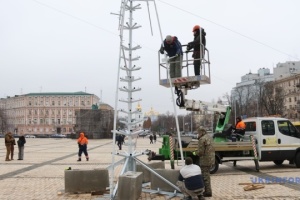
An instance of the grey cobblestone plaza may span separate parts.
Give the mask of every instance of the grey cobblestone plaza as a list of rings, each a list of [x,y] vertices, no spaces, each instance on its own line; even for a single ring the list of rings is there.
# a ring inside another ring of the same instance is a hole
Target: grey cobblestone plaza
[[[89,140],[88,150],[91,161],[85,161],[77,162],[77,154],[78,148],[76,140],[66,139],[50,139],[28,138],[25,148],[24,160],[18,160],[17,156],[18,150],[16,145],[14,161],[5,161],[5,156],[6,150],[4,144],[4,138],[0,151],[0,186],[1,190],[0,195],[0,200],[42,200],[47,199],[51,200],[60,199],[98,199],[104,197],[100,195],[82,194],[72,194],[64,193],[64,170],[69,167],[73,169],[86,169],[105,168],[111,164],[112,160],[111,152],[113,148],[112,144],[112,140],[107,139],[97,140]],[[286,160],[282,166],[277,166],[270,162],[260,163],[260,172],[255,172],[254,162],[250,161],[237,162],[237,166],[233,167],[232,163],[226,163],[222,165],[217,173],[211,176],[212,181],[213,197],[205,199],[270,199],[274,200],[281,199],[300,199],[300,170],[293,165],[289,165]],[[238,183],[249,183],[252,181],[278,180],[285,177],[293,179],[295,183],[271,184],[265,184],[265,188],[251,191],[244,191],[243,186]],[[137,138],[137,150],[142,150],[149,149],[157,151],[161,144],[159,137],[156,144],[149,144],[149,138]],[[150,199],[161,200],[167,199],[165,196],[147,193],[143,193],[139,200],[146,200]],[[146,156],[140,156],[141,161],[148,162]],[[170,168],[170,162],[166,161],[166,168]],[[115,171],[117,175],[121,167],[117,167]],[[179,196],[171,199],[174,200],[180,200]],[[116,156],[115,162],[122,158]],[[125,151],[128,146],[122,146]],[[175,165],[176,170],[181,166]]]

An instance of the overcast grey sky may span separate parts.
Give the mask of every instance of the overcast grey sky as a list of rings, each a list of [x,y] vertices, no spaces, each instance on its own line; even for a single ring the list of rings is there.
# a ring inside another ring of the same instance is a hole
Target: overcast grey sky
[[[0,0],[0,98],[34,92],[68,92],[85,91],[100,96],[102,90],[103,102],[114,106],[116,89],[119,51],[118,18],[110,13],[119,12],[121,0],[5,0]],[[259,68],[271,68],[271,73],[278,62],[298,61],[300,57],[300,11],[300,1],[296,0],[225,0],[156,0],[163,35],[176,35],[183,45],[193,39],[192,30],[193,26],[198,24],[205,28],[207,35],[207,47],[210,53],[212,83],[189,92],[187,98],[191,98],[206,101],[216,100],[227,92],[229,93],[242,76],[250,72],[256,73]],[[134,93],[134,97],[143,99],[141,103],[143,111],[147,111],[152,107],[161,113],[173,112],[170,89],[164,88],[158,84],[158,63],[157,52],[161,42],[153,3],[149,3],[154,34],[151,35],[146,3],[141,2],[142,9],[133,13],[135,22],[143,27],[134,32],[134,43],[143,46],[136,54],[142,57],[135,64],[143,68],[133,75],[143,78],[134,85],[142,88],[142,92]],[[119,108],[125,108],[121,102]]]

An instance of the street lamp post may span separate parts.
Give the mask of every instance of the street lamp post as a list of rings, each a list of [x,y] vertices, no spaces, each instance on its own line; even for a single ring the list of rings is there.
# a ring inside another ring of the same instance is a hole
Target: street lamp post
[[[193,112],[191,112],[191,133],[193,133]]]

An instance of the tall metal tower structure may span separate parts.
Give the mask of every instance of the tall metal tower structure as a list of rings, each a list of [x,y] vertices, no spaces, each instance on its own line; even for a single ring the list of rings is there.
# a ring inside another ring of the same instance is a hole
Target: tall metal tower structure
[[[146,2],[148,7],[149,17],[151,23],[149,8],[149,2],[153,2],[155,6],[157,19],[159,23],[155,0],[121,0],[121,6],[119,14],[115,14],[119,16],[119,31],[120,35],[119,64],[118,69],[115,105],[113,139],[113,144],[112,163],[109,167],[110,171],[110,199],[114,199],[117,192],[118,183],[114,183],[114,173],[115,166],[123,164],[123,167],[120,173],[120,175],[128,171],[136,171],[136,164],[137,162],[178,191],[180,191],[178,187],[162,177],[160,175],[150,168],[142,161],[137,158],[138,156],[147,154],[144,152],[139,152],[135,150],[136,143],[135,139],[139,133],[145,132],[142,130],[135,129],[135,125],[144,120],[142,118],[139,122],[133,119],[137,111],[138,112],[133,104],[142,101],[138,98],[134,98],[134,94],[135,94],[142,89],[134,85],[135,82],[142,79],[134,76],[134,73],[142,68],[133,64],[141,58],[136,54],[137,50],[141,48],[139,45],[135,46],[133,44],[133,31],[141,27],[135,23],[133,17],[134,11],[141,9],[139,2]],[[126,136],[129,139],[126,141],[127,147],[122,151],[117,152],[115,143],[117,134]],[[124,121],[120,121],[127,127],[123,130],[118,130],[117,123],[117,116],[121,113],[126,116]],[[118,109],[118,102],[124,103],[127,109]],[[126,99],[119,99],[119,92],[125,93]],[[115,162],[115,156],[120,156],[124,158]],[[128,22],[125,22],[125,17],[128,18]],[[163,42],[161,32],[160,30],[161,40]],[[121,72],[125,74],[125,76],[121,76]],[[124,39],[126,35],[129,39]],[[178,119],[177,121],[177,128],[178,126]],[[175,101],[174,103],[174,109],[175,107]],[[180,145],[181,147],[181,140]]]

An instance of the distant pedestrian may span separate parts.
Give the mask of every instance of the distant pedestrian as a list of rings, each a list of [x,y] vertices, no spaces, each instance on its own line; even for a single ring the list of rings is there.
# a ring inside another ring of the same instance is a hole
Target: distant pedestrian
[[[119,150],[122,150],[123,138],[123,136],[121,135],[117,135],[116,139],[118,147],[119,147]]]
[[[89,161],[89,158],[87,150],[88,139],[85,136],[84,132],[82,132],[81,131],[80,136],[77,141],[78,143],[79,150],[78,155],[78,160],[76,161],[81,161],[81,157],[82,153],[84,153],[86,158],[86,161]]]
[[[125,144],[125,135],[121,135],[122,137],[122,144]]]
[[[155,133],[153,136],[154,142],[155,145],[157,137]]]
[[[12,160],[8,158],[11,156],[11,151],[13,144],[14,139],[11,132],[9,132],[5,134],[5,139],[6,153],[6,157],[5,161],[9,161]]]
[[[150,144],[153,144],[153,135],[150,135],[149,139],[150,137]]]
[[[18,154],[18,160],[23,160],[24,158],[24,145],[26,142],[26,140],[24,136],[20,136],[18,141],[17,141],[19,153]]]

